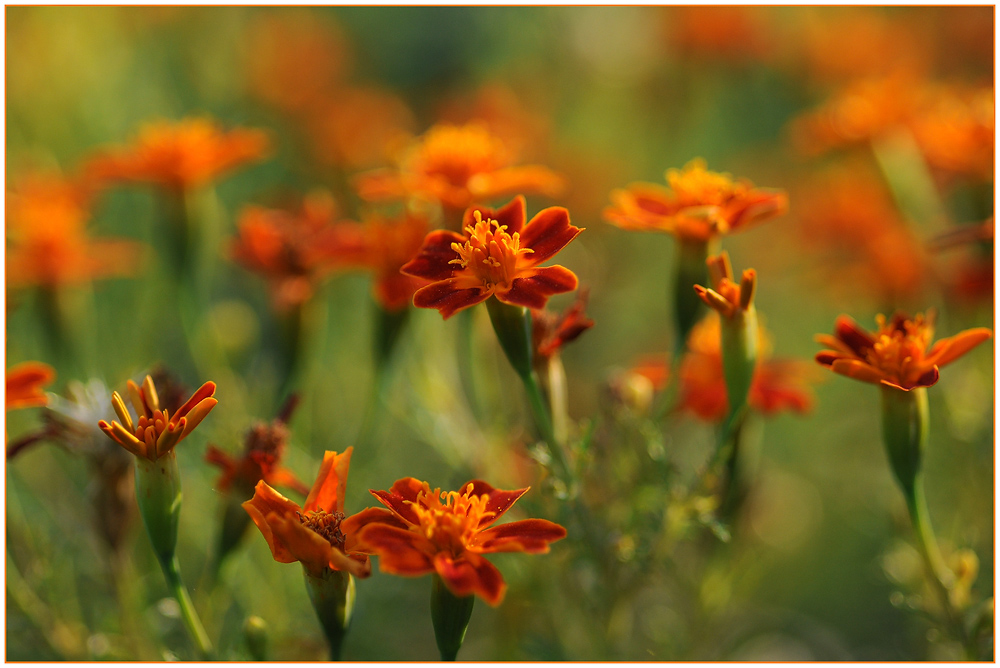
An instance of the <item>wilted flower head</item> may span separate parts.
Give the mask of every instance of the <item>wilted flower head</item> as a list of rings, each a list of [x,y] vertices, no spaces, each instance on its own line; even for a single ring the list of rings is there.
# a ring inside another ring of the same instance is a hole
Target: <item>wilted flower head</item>
[[[405,197],[418,197],[438,202],[447,207],[461,210],[478,201],[488,201],[516,192],[556,195],[563,189],[563,177],[540,165],[516,166],[514,157],[501,140],[493,135],[482,125],[471,123],[461,126],[440,123],[429,130],[403,153],[396,171],[383,170],[360,175],[356,182],[360,197],[369,200],[401,199]]]
[[[558,314],[545,310],[536,310],[532,312],[533,342],[536,360],[550,357],[558,353],[563,345],[574,340],[594,325],[594,321],[586,317],[585,312],[588,296],[586,292],[581,289],[581,294],[566,310]]]
[[[744,229],[754,224],[782,214],[788,209],[787,197],[783,191],[758,189],[745,179],[734,181],[730,175],[707,170],[703,159],[694,159],[681,170],[671,169],[665,174],[670,188],[648,183],[633,183],[628,188],[615,190],[611,194],[612,206],[605,208],[603,217],[610,222],[625,229],[666,232],[682,240],[703,241]]]
[[[848,316],[842,315],[836,321],[834,336],[820,334],[815,337],[817,341],[830,349],[816,354],[816,361],[837,373],[862,381],[907,390],[934,385],[939,379],[939,367],[949,364],[992,336],[992,332],[986,328],[973,328],[931,344],[934,332],[935,312],[930,310],[926,316],[918,313],[913,319],[898,311],[888,320],[881,314],[876,317],[878,328],[875,332],[867,332]]]

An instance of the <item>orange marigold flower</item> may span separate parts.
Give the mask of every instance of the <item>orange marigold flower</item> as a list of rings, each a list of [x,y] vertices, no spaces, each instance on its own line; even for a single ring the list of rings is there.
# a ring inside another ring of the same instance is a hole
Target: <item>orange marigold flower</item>
[[[281,563],[300,562],[310,574],[320,578],[326,569],[346,571],[361,579],[369,576],[371,568],[367,555],[361,553],[358,547],[358,528],[371,521],[394,523],[391,513],[382,509],[367,509],[345,519],[344,511],[344,499],[351,455],[354,448],[350,447],[341,454],[331,451],[326,451],[315,482],[302,507],[278,493],[263,480],[257,483],[253,498],[242,505],[266,540],[275,560]]]
[[[540,193],[551,196],[559,195],[564,186],[563,177],[540,165],[514,166],[514,157],[499,138],[493,135],[482,125],[471,123],[460,126],[440,123],[429,130],[403,153],[397,170],[380,170],[360,175],[355,182],[360,196],[368,200],[399,199],[410,196],[428,198],[450,208],[462,210],[478,201],[488,201],[515,192]]]
[[[113,421],[109,424],[103,419],[97,424],[108,436],[134,455],[155,461],[172,450],[182,440],[187,437],[218,403],[214,396],[216,384],[210,381],[205,383],[179,408],[172,415],[167,408],[162,408],[151,377],[147,375],[141,387],[131,380],[127,381],[128,396],[139,419],[134,422],[118,391],[112,393],[112,406],[121,422]]]
[[[335,226],[336,208],[332,198],[325,193],[317,192],[306,197],[298,214],[255,206],[246,207],[241,214],[238,224],[238,235],[229,248],[233,259],[251,271],[261,274],[269,281],[274,302],[279,312],[306,302],[312,296],[316,284],[331,268],[324,255],[324,248]]]
[[[682,170],[670,169],[666,174],[669,188],[650,183],[633,183],[625,189],[617,189],[611,192],[612,206],[605,208],[603,214],[607,221],[625,229],[668,232],[682,240],[703,241],[744,229],[754,224],[782,214],[788,209],[787,195],[782,191],[756,188],[747,180],[734,181],[730,174],[707,171],[704,159],[693,159]]]
[[[445,319],[492,296],[507,304],[537,309],[543,308],[550,296],[576,289],[578,281],[574,273],[562,266],[539,267],[575,238],[583,230],[571,225],[568,210],[552,206],[539,212],[526,224],[526,204],[522,195],[496,210],[476,206],[467,210],[463,220],[464,235],[445,230],[430,232],[417,256],[400,270],[405,274],[433,281],[414,294],[413,304],[418,307],[437,309]]]
[[[358,539],[359,549],[379,556],[381,571],[404,576],[418,576],[436,572],[455,596],[478,595],[491,605],[498,605],[503,598],[506,586],[499,571],[481,555],[498,552],[547,553],[550,543],[564,538],[567,532],[562,526],[543,519],[526,519],[491,527],[528,489],[508,491],[496,489],[481,480],[473,480],[462,486],[461,491],[443,492],[413,478],[399,479],[388,491],[371,491],[390,511],[395,524],[385,522],[373,515],[361,529]]]
[[[751,308],[756,287],[756,273],[754,269],[744,270],[739,285],[733,281],[734,275],[727,252],[723,251],[720,255],[709,257],[707,261],[710,278],[714,289],[704,287],[696,284],[693,288],[699,296],[708,306],[717,311],[723,316],[730,318],[739,311],[746,311]]]
[[[261,130],[238,128],[227,132],[222,130],[211,119],[194,117],[174,122],[162,120],[151,122],[141,127],[137,137],[132,145],[100,154],[89,163],[88,171],[91,176],[100,180],[147,182],[178,190],[191,189],[205,184],[241,165],[262,159],[267,154],[269,142],[266,134]]]
[[[369,269],[375,274],[374,295],[376,300],[386,311],[398,311],[409,306],[416,291],[427,284],[425,280],[401,273],[400,268],[416,256],[430,227],[426,217],[408,212],[394,218],[377,215],[368,216],[362,224],[347,222],[337,224],[324,239],[319,250],[324,260],[334,267]]]
[[[236,486],[238,491],[249,497],[257,483],[262,480],[269,485],[287,487],[303,495],[308,494],[309,488],[288,469],[280,465],[289,436],[286,423],[299,400],[294,394],[276,419],[269,423],[258,423],[251,428],[246,437],[243,456],[237,460],[213,445],[207,446],[205,461],[222,469],[222,473],[214,485],[220,491],[225,492]]]
[[[816,361],[837,373],[862,381],[907,390],[935,385],[939,377],[939,367],[949,364],[992,336],[990,329],[980,327],[966,330],[954,336],[937,341],[928,351],[934,332],[935,311],[931,310],[925,315],[918,313],[913,319],[898,311],[888,320],[880,313],[876,318],[878,329],[874,332],[867,332],[848,316],[842,315],[836,320],[834,336],[819,334],[815,340],[831,349],[822,351],[816,355]]]
[[[5,208],[7,224],[6,234],[8,245],[5,274],[9,288],[36,285],[53,287],[132,273],[139,262],[142,246],[136,242],[117,239],[92,239],[87,235],[86,226],[90,216],[91,189],[81,183],[52,176],[34,175],[24,180],[15,190],[8,191]]]
[[[55,370],[50,366],[41,362],[27,361],[10,367],[6,372],[5,410],[43,406],[49,402],[43,387],[55,379]]]
[[[968,91],[949,87],[938,87],[931,94],[927,106],[911,121],[910,126],[916,141],[929,164],[942,171],[968,175],[989,180],[993,179],[995,139],[995,103],[993,86]]]
[[[558,353],[565,344],[574,340],[587,330],[594,326],[594,321],[586,317],[585,312],[588,296],[586,292],[582,291],[575,302],[562,313],[557,314],[544,310],[535,310],[532,314],[532,328],[533,342],[536,360],[550,357]]]

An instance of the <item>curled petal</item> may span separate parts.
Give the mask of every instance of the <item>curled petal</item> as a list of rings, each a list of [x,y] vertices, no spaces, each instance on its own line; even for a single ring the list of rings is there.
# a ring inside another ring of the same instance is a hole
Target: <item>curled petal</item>
[[[490,219],[496,220],[500,226],[506,226],[508,234],[512,235],[516,232],[520,232],[524,226],[527,218],[526,213],[526,200],[522,195],[518,195],[507,204],[497,209],[477,205],[467,208],[463,216],[462,229],[476,225],[475,212],[479,212],[483,220]]]
[[[830,367],[833,372],[843,375],[865,382],[878,384],[887,378],[882,372],[868,364],[854,359],[837,359],[832,362]]]
[[[326,451],[316,479],[303,507],[305,512],[320,510],[328,512],[343,512],[344,500],[351,455],[354,447],[348,447],[343,453],[339,454],[333,451]]]
[[[985,341],[992,337],[992,331],[986,328],[976,328],[965,330],[954,336],[940,340],[932,347],[925,361],[926,363],[939,366],[943,366],[954,361]]]
[[[374,523],[364,527],[358,536],[357,549],[361,552],[378,555],[380,570],[387,573],[409,576],[417,576],[432,572],[435,566],[430,555],[435,551],[434,546],[417,533],[389,525]]]
[[[423,491],[430,491],[427,484],[412,477],[408,477],[396,481],[388,491],[369,490],[374,496],[400,518],[412,525],[419,525],[419,519],[411,508],[411,504],[416,503],[419,493]]]
[[[465,240],[465,236],[446,230],[437,230],[428,234],[416,257],[401,267],[400,271],[404,274],[434,281],[440,281],[451,277],[458,266],[449,262],[460,257],[452,248],[452,243],[463,244]]]
[[[515,552],[544,553],[549,551],[549,543],[565,538],[567,532],[565,528],[548,520],[538,519],[528,519],[508,523],[490,528],[478,534],[471,548],[478,552],[486,553],[499,552]]]
[[[433,283],[415,292],[413,299],[414,306],[425,308],[433,308],[439,311],[444,319],[448,319],[457,312],[485,301],[491,296],[492,291],[480,285],[470,286],[470,280],[464,277],[457,277]]]
[[[408,525],[401,520],[390,510],[383,508],[367,508],[362,511],[344,519],[341,523],[340,528],[345,537],[345,551],[349,553],[364,552],[358,545],[358,536],[361,530],[370,524],[383,524],[399,528],[406,529]]]
[[[201,386],[174,414],[175,419],[186,416],[206,398],[214,396],[216,389],[216,385],[213,381],[208,381]],[[213,408],[217,401],[211,404]]]
[[[174,426],[187,422],[178,440],[187,436],[208,414],[219,402],[214,398],[210,397],[201,400],[198,404],[194,406],[186,416],[180,416],[178,422],[178,416],[174,416],[171,421]]]
[[[473,488],[471,493],[477,496],[488,495],[488,500],[486,506],[486,514],[479,524],[480,530],[494,523],[508,511],[518,499],[526,493],[530,488],[525,488],[517,490],[498,490],[482,480],[473,480],[461,487],[462,492],[471,484]]]
[[[570,224],[569,212],[564,207],[549,207],[537,213],[524,228],[520,235],[520,242],[522,246],[533,249],[533,253],[527,256],[530,266],[536,266],[549,259],[568,244],[583,230]]]
[[[453,558],[450,554],[442,553],[435,555],[433,566],[453,594],[459,596],[480,595],[490,606],[496,606],[502,601],[506,587],[500,572],[486,559],[474,553],[467,552],[458,558]]]
[[[511,282],[511,286],[507,291],[496,291],[497,298],[504,303],[536,309],[542,309],[550,296],[575,290],[578,285],[577,277],[573,272],[562,266],[557,265],[548,267],[538,267],[520,272],[520,275]]]
[[[300,561],[307,570],[318,577],[331,562],[335,550],[326,539],[303,525],[296,517],[282,516],[276,513],[272,513],[265,518],[272,531],[274,542],[281,545],[296,561]],[[346,558],[342,553],[341,557]]]
[[[270,549],[275,560],[282,563],[293,563],[296,559],[283,542],[276,538],[270,522],[270,518],[279,518],[300,511],[299,506],[283,496],[261,480],[256,486],[254,498],[241,504],[264,537]]]
[[[745,228],[753,223],[761,221],[784,214],[788,209],[788,198],[785,192],[760,189],[752,191],[744,197],[739,199],[734,207],[727,212],[727,218],[731,228]]]

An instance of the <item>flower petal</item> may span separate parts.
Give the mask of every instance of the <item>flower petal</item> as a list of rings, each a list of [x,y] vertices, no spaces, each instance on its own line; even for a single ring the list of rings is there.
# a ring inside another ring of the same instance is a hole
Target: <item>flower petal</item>
[[[496,220],[499,225],[507,227],[507,233],[512,235],[516,232],[520,232],[524,226],[527,219],[526,214],[526,202],[524,196],[518,195],[512,200],[498,209],[477,205],[469,207],[463,215],[462,229],[476,226],[475,211],[479,212],[483,220],[490,219]]]
[[[397,312],[411,306],[413,294],[427,283],[422,279],[398,273],[383,275],[377,278],[373,287],[375,299],[386,311]]]
[[[384,524],[404,529],[408,528],[405,522],[397,518],[393,512],[384,508],[367,508],[345,519],[340,523],[340,531],[345,535],[345,551],[349,553],[364,552],[358,548],[358,533],[369,524]]]
[[[476,594],[483,598],[489,605],[496,606],[502,601],[506,588],[501,574],[490,562],[475,553],[466,552],[457,559],[446,553],[435,554],[433,566],[453,594],[460,597]]]
[[[418,534],[408,530],[383,524],[368,524],[359,532],[357,547],[358,551],[379,555],[379,567],[382,572],[407,576],[419,576],[434,571],[434,566],[431,555],[435,549],[429,541]]]
[[[457,312],[483,302],[491,296],[492,291],[482,286],[476,286],[470,287],[468,277],[457,277],[436,282],[422,288],[414,293],[413,302],[414,306],[425,308],[432,308],[438,310],[444,319],[448,319]]]
[[[408,477],[396,481],[388,491],[369,490],[376,498],[403,520],[413,525],[419,525],[419,520],[411,508],[411,503],[416,503],[419,492],[424,491],[430,491],[427,484],[412,477]]]
[[[288,515],[300,511],[299,506],[283,496],[264,482],[260,481],[256,484],[254,498],[241,504],[263,535],[271,550],[274,559],[282,563],[290,563],[296,560],[284,543],[276,539],[269,519]]]
[[[550,296],[575,290],[578,285],[578,280],[575,274],[566,268],[559,265],[547,267],[537,267],[520,272],[518,277],[513,280],[509,289],[505,291],[498,290],[495,294],[499,300],[505,303],[536,309],[542,309]]]
[[[483,480],[472,480],[461,487],[459,491],[463,491],[471,484],[473,488],[471,493],[476,496],[489,495],[486,507],[487,515],[480,521],[479,528],[482,529],[494,523],[509,510],[517,500],[531,488],[525,488],[517,490],[502,490],[494,488]]]
[[[530,248],[533,252],[525,258],[531,263],[527,266],[536,266],[548,260],[569,243],[583,230],[570,224],[569,212],[564,207],[549,207],[537,213],[524,228],[520,235],[520,242],[522,247]]]
[[[24,408],[45,405],[47,401],[47,395],[41,387],[52,382],[56,376],[55,371],[51,366],[38,362],[30,361],[15,365],[6,370],[6,386],[5,405],[6,409]]]
[[[291,470],[283,467],[278,467],[266,473],[265,482],[272,486],[279,486],[288,488],[304,496],[309,494],[310,490]]]
[[[319,575],[331,562],[332,554],[335,550],[326,539],[305,526],[294,516],[282,516],[276,513],[271,513],[265,518],[272,531],[275,543],[284,547],[294,560],[300,561],[306,569],[315,575]]]
[[[208,381],[201,386],[172,416],[172,421],[176,421],[185,416],[200,403],[207,398],[214,396],[216,389],[216,385],[213,381]]]
[[[449,262],[459,258],[459,254],[452,248],[452,243],[464,244],[466,240],[464,236],[448,230],[437,230],[428,234],[416,256],[411,260],[402,266],[400,270],[403,274],[435,281],[440,281],[452,277],[458,266]]]
[[[864,356],[866,352],[874,346],[874,341],[871,335],[865,330],[858,325],[858,323],[848,316],[842,315],[837,318],[835,325],[835,336],[845,344],[858,356]]]
[[[511,552],[545,553],[549,551],[549,543],[565,538],[567,532],[564,527],[545,519],[528,519],[508,523],[490,528],[477,534],[470,548],[480,553]]]
[[[849,359],[838,359],[833,361],[830,367],[833,372],[843,375],[865,382],[879,384],[884,380],[888,380],[884,373],[874,367],[859,360]]]
[[[344,499],[351,456],[354,448],[349,446],[343,453],[339,454],[334,451],[326,451],[316,479],[303,507],[304,512],[322,510],[330,513],[337,512],[343,512]]]
[[[943,366],[954,361],[988,339],[992,337],[992,331],[987,328],[975,328],[960,332],[954,336],[936,342],[925,359],[925,363],[939,366]]]

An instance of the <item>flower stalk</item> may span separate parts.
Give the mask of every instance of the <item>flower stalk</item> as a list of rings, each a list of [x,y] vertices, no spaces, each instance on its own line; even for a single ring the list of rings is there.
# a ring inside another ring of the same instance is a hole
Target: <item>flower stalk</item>
[[[464,639],[474,606],[475,599],[473,595],[457,596],[450,591],[436,572],[432,580],[431,605],[431,615],[437,644],[442,661],[455,661]]]
[[[356,596],[356,586],[353,576],[348,572],[325,568],[321,574],[312,573],[307,567],[303,568],[307,591],[330,646],[331,660],[341,660],[342,644],[352,617]]]

